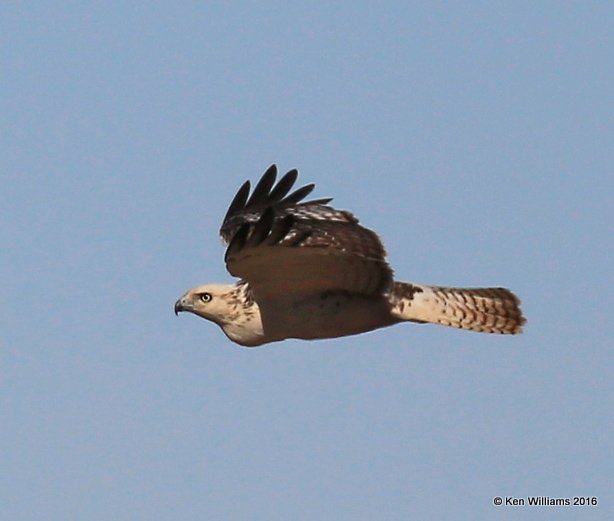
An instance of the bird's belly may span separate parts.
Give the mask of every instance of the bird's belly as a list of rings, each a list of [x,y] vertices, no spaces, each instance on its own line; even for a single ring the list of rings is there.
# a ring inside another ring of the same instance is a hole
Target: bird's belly
[[[279,305],[274,309],[261,310],[265,335],[279,339],[287,338],[316,339],[331,338],[356,334],[391,325],[398,321],[390,315],[388,302],[380,297],[369,297],[362,295],[358,295],[343,291],[328,291],[319,295]]]

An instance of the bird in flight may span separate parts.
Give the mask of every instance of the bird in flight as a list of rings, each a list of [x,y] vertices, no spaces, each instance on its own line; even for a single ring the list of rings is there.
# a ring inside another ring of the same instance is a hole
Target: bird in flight
[[[225,263],[230,274],[241,279],[234,284],[205,284],[189,290],[174,304],[175,313],[189,312],[218,324],[230,340],[240,345],[250,347],[291,338],[306,339],[325,339],[357,334],[403,322],[432,323],[485,333],[520,334],[525,320],[520,309],[520,301],[510,290],[498,287],[484,288],[442,287],[396,281],[386,258],[386,252],[377,234],[361,225],[350,212],[330,207],[330,198],[302,201],[315,189],[312,183],[290,192],[298,176],[297,169],[290,170],[276,184],[277,166],[271,165],[251,193],[249,180],[244,183],[232,201],[222,223],[220,234],[226,246]]]

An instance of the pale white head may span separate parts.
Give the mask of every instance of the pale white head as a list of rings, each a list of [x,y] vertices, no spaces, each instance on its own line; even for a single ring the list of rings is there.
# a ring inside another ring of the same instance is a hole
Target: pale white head
[[[175,304],[174,310],[176,315],[180,312],[189,312],[216,323],[222,326],[230,313],[230,301],[234,300],[232,297],[234,292],[236,292],[236,286],[232,285],[214,284],[206,284],[188,290]]]
[[[214,284],[206,284],[188,290],[174,305],[175,314],[182,312],[189,312],[218,324],[229,338],[240,345],[249,346],[260,345],[266,341],[263,335],[259,309],[256,303],[247,297],[245,284],[230,285]]]

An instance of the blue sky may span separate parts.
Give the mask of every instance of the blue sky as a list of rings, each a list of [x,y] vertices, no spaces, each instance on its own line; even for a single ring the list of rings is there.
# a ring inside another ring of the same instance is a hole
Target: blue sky
[[[269,2],[41,2],[0,7],[1,63],[0,218],[2,297],[0,367],[0,518],[15,520],[107,520],[230,519],[234,520],[603,519],[614,517],[612,283],[612,91],[612,6],[601,2],[342,3],[314,6]],[[523,336],[501,337],[409,324],[354,337],[316,342],[288,341],[250,350],[232,345],[215,326],[192,316],[173,316],[173,302],[188,288],[203,282],[229,282],[217,230],[232,195],[246,178],[254,180],[274,161],[283,170],[298,167],[303,182],[315,182],[317,196],[333,196],[337,207],[351,210],[382,236],[398,279],[439,285],[508,286],[519,294],[529,323]],[[494,507],[494,496],[531,496],[598,496],[598,507]]]

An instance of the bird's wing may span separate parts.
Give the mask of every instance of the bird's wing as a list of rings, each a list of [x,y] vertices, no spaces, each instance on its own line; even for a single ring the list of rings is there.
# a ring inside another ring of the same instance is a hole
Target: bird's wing
[[[380,294],[388,289],[392,281],[392,272],[385,258],[386,253],[378,236],[372,231],[362,226],[350,212],[337,210],[327,205],[331,199],[323,199],[301,202],[313,189],[315,185],[306,185],[287,195],[299,175],[296,170],[289,171],[275,184],[277,170],[274,164],[265,173],[251,194],[249,181],[244,184],[234,198],[224,219],[220,233],[227,246],[225,258],[228,272],[248,282],[257,298],[293,295],[307,295],[329,290],[343,290],[366,295]]]

